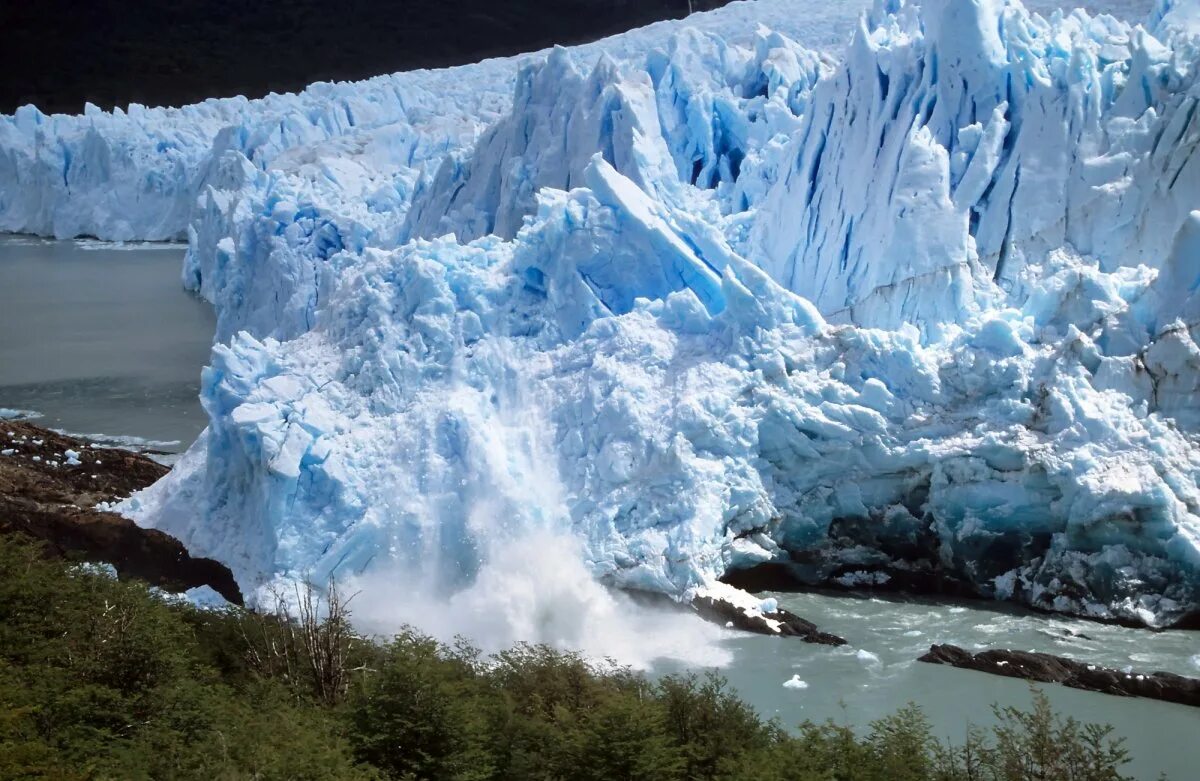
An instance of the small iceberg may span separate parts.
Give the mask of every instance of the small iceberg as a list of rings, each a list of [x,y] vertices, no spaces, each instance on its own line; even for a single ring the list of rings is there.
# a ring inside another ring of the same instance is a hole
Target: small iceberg
[[[796,674],[782,684],[784,688],[795,690],[803,690],[809,688],[809,684],[800,678],[798,674]]]

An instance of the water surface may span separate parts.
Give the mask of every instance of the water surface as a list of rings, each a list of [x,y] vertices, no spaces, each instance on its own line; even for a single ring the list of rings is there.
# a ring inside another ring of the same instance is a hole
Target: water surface
[[[36,411],[43,416],[38,424],[77,433],[129,436],[160,442],[162,450],[184,450],[205,426],[205,417],[198,401],[200,370],[207,363],[216,321],[209,305],[183,290],[179,276],[184,248],[178,245],[136,245],[125,248],[91,242],[47,241],[15,236],[0,236],[0,408]]]
[[[733,663],[722,671],[734,687],[766,717],[777,717],[788,727],[809,719],[862,727],[912,701],[922,705],[938,736],[962,742],[967,724],[992,725],[991,704],[1030,706],[1028,682],[914,661],[934,643],[952,643],[974,651],[995,647],[1046,652],[1112,667],[1148,671],[1163,670],[1191,676],[1200,676],[1200,632],[1153,632],[1039,614],[977,602],[905,600],[812,594],[778,595],[782,606],[849,640],[848,646],[836,648],[806,644],[793,639],[738,635],[725,641],[733,653]],[[1143,699],[1119,697],[1040,684],[1059,714],[1113,725],[1136,759],[1125,771],[1137,778],[1152,781],[1162,772],[1175,781],[1200,779],[1200,709]],[[785,688],[782,684],[797,675],[808,688]]]

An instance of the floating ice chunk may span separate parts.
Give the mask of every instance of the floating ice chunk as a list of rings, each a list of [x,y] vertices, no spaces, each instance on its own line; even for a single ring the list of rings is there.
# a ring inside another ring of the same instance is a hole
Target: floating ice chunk
[[[193,605],[199,608],[217,610],[231,607],[230,603],[210,586],[203,585],[189,589],[183,593],[183,597]]]
[[[809,684],[805,681],[801,679],[799,675],[796,674],[782,684],[784,688],[795,690],[803,690],[809,688]]]
[[[881,661],[875,653],[862,649],[858,649],[855,654],[856,658],[865,664],[872,666],[881,664]]]

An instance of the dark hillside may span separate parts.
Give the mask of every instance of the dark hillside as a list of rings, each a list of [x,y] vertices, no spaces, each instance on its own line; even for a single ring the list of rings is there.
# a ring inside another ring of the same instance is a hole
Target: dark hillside
[[[314,81],[359,79],[400,70],[447,66],[539,49],[557,43],[569,44],[592,40],[659,20],[687,15],[688,0],[460,0],[454,4],[432,0],[260,0],[42,0],[0,3],[0,29],[5,32],[0,61],[0,113],[30,102],[47,112],[79,113],[87,100],[106,109],[134,102],[150,105],[181,105],[212,97],[240,94],[255,98],[271,91],[294,91]],[[692,0],[696,11],[722,6],[729,0]]]

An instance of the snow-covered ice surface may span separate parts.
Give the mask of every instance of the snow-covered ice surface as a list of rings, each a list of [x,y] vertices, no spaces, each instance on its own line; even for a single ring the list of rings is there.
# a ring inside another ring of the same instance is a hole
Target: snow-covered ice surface
[[[511,617],[510,624],[538,627],[537,586],[497,595],[515,572],[589,573],[610,584],[686,597],[730,570],[774,561],[807,582],[880,582],[906,571],[958,578],[986,595],[1087,615],[1165,625],[1200,607],[1200,422],[1193,400],[1200,370],[1200,1],[1160,2],[1142,26],[1081,11],[1035,15],[1013,0],[936,0],[839,5],[762,0],[540,56],[311,88],[301,95],[211,102],[182,109],[47,118],[28,108],[0,122],[0,228],[133,241],[188,236],[184,282],[215,304],[218,340],[201,391],[211,425],[167,477],[123,506],[135,519],[178,535],[193,553],[225,560],[248,594],[280,577],[356,578],[384,593],[465,595],[448,609]],[[562,588],[562,604],[619,612],[606,598]]]

